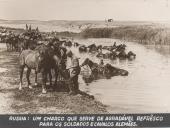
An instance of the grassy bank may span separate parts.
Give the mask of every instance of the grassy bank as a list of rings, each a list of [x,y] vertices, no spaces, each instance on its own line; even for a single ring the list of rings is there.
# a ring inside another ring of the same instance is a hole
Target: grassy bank
[[[81,32],[81,36],[85,38],[112,38],[121,39],[129,41],[134,41],[138,42],[142,44],[146,44],[163,45],[170,45],[170,29],[166,28],[157,27],[151,26],[143,26],[139,25],[141,26],[127,26],[111,28],[91,28],[85,29],[85,30]]]

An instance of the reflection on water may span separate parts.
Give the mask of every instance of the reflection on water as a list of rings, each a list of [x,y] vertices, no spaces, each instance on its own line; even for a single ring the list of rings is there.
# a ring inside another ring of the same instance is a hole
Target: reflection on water
[[[113,61],[109,60],[103,60],[107,63],[111,63],[113,65],[126,70],[129,71],[129,75],[124,77],[122,76],[115,76],[108,80],[106,79],[102,79],[94,81],[90,84],[86,85],[81,76],[79,78],[80,88],[88,93],[93,94],[96,98],[98,100],[105,104],[110,106],[109,111],[113,113],[138,113],[143,112],[141,113],[150,112],[170,112],[170,60],[169,56],[166,56],[157,52],[157,50],[150,47],[146,47],[138,44],[137,43],[127,42],[127,51],[132,50],[137,55],[136,60],[132,61],[124,60],[120,60],[118,59]],[[105,45],[109,45],[113,44],[115,40],[111,39],[88,39],[86,40],[77,40],[77,42],[82,43],[88,45],[93,43]],[[80,65],[84,60],[84,59],[88,57],[95,62],[99,62],[99,59],[94,56],[96,55],[90,54],[85,54],[87,53],[81,54],[79,53],[77,48],[72,48],[76,55],[80,57]],[[119,43],[123,43],[124,42],[116,41]]]

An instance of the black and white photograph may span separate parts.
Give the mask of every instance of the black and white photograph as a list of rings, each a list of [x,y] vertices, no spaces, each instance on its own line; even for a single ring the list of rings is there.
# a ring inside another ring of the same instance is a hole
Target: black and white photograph
[[[170,0],[0,0],[0,114],[113,114],[166,113],[170,113]]]

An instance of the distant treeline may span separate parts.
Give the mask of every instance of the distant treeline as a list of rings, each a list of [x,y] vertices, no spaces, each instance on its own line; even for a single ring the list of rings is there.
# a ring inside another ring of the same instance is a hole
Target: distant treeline
[[[56,37],[57,36],[67,37],[80,38],[112,38],[124,40],[129,41],[134,41],[142,44],[157,45],[170,45],[170,28],[160,27],[144,25],[137,25],[135,26],[125,26],[110,28],[88,28],[79,33],[69,32],[70,31],[59,32],[55,32]],[[0,27],[1,31],[4,28],[8,29],[6,30],[11,30],[17,32],[22,32],[25,30],[23,29],[12,28],[6,27]],[[55,33],[50,33],[53,35]],[[44,31],[43,33],[45,33]]]
[[[76,38],[80,37],[80,33],[77,33],[66,31],[62,32],[55,32],[55,35],[58,36],[72,37]]]
[[[138,42],[142,44],[146,44],[163,45],[170,45],[170,29],[166,28],[157,27],[149,26],[122,26],[124,27],[106,28],[90,28],[86,29],[80,33],[83,38],[113,38],[125,40],[130,41],[134,41]]]

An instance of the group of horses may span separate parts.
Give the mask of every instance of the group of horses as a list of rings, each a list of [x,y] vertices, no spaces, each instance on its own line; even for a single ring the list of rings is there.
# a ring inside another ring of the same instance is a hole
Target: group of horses
[[[86,73],[81,73],[85,75],[81,75],[84,77],[82,77],[86,84],[87,82],[87,84],[90,83],[95,80],[102,79],[104,78],[109,79],[114,76],[127,76],[129,74],[127,70],[126,72],[126,70],[115,67],[110,64],[109,63],[105,64],[102,65],[94,62],[88,58],[86,58],[82,64],[81,66],[85,66],[86,65],[90,68],[91,72],[91,74],[86,75]]]
[[[21,51],[29,48],[34,49],[36,47],[38,40],[42,40],[42,36],[41,33],[38,32],[34,30],[30,30],[32,31],[25,31],[22,33],[17,33],[10,31],[7,32],[3,34],[1,34],[0,39],[1,37],[1,42],[6,43],[7,49],[7,51],[12,51],[21,52]]]
[[[29,49],[25,50],[22,51],[19,57],[20,71],[20,84],[19,88],[21,91],[22,87],[22,83],[23,84],[22,80],[24,68],[27,67],[27,73],[26,75],[29,89],[30,88],[32,88],[29,78],[31,70],[34,69],[35,71],[35,85],[37,85],[37,73],[41,73],[42,75],[42,93],[46,93],[46,87],[47,79],[49,76],[50,85],[52,85],[52,70],[54,70],[55,74],[55,86],[57,83],[59,73],[64,78],[67,80],[68,80],[69,76],[69,72],[67,72],[66,67],[66,60],[67,58],[66,53],[67,49],[63,47],[58,44],[59,43],[53,42],[55,43],[48,43],[47,45],[43,44],[39,45],[33,50]]]
[[[30,88],[32,88],[30,80],[30,76],[31,70],[35,70],[35,85],[37,85],[37,74],[41,72],[42,78],[42,93],[46,93],[46,89],[47,77],[49,77],[49,81],[51,86],[52,84],[52,71],[56,72],[55,73],[55,84],[53,85],[57,84],[57,80],[59,76],[59,74],[63,78],[68,79],[69,78],[69,74],[67,70],[66,69],[66,60],[67,58],[66,53],[67,49],[61,45],[63,45],[63,44],[67,45],[69,41],[63,40],[59,40],[59,39],[55,37],[51,37],[46,33],[41,33],[35,30],[28,30],[21,33],[15,33],[10,31],[6,31],[5,34],[1,35],[1,42],[2,42],[6,43],[7,49],[7,51],[12,51],[19,52],[19,64],[20,80],[19,89],[22,90],[23,80],[22,80],[25,67],[27,68],[26,75],[27,80],[29,89]]]
[[[112,46],[104,46],[100,45],[96,46],[95,44],[92,44],[88,46],[82,45],[79,46],[79,50],[80,52],[84,52],[97,53],[96,57],[105,59],[109,59],[113,60],[117,58],[121,59],[125,59],[134,60],[136,58],[136,54],[131,51],[127,52],[126,51],[126,45],[124,44],[116,45],[116,41]],[[107,53],[103,53],[103,50],[107,51],[105,52]]]
[[[113,58],[112,55],[107,56],[107,54],[102,55],[102,50],[107,50],[112,54],[116,53],[116,57],[123,56],[125,49],[126,45],[122,44],[117,46],[115,42],[113,46],[103,46],[101,45],[97,46],[94,44],[87,46],[72,41],[67,39],[60,39],[56,37],[51,37],[47,34],[45,33],[41,33],[34,30],[30,30],[32,31],[24,31],[23,33],[17,34],[12,33],[8,34],[7,34],[2,38],[1,36],[1,40],[3,40],[7,45],[7,50],[10,51],[16,51],[20,52],[19,58],[19,62],[20,80],[19,89],[22,90],[23,86],[23,78],[24,68],[27,67],[26,76],[28,84],[28,86],[30,89],[32,88],[31,83],[29,78],[30,76],[31,70],[35,70],[35,85],[37,85],[37,74],[41,72],[42,80],[42,93],[47,93],[46,86],[47,81],[49,78],[49,82],[52,87],[53,87],[57,86],[57,82],[61,77],[65,80],[63,81],[68,81],[70,76],[69,77],[69,72],[66,68],[67,54],[66,55],[67,49],[67,47],[71,47],[73,46],[78,48],[80,52],[84,52],[97,53],[96,57],[105,58]],[[93,74],[89,75],[92,76],[93,80],[100,76],[100,75],[108,77],[111,77],[117,75],[126,76],[128,75],[128,71],[121,69],[115,67],[110,64],[102,65],[98,64],[94,62],[88,58],[86,58],[82,64],[81,63],[80,67],[84,67],[87,64]],[[126,53],[126,58],[135,58],[136,55],[132,52],[130,51],[127,55]],[[52,79],[53,75],[55,77],[55,81],[53,85]],[[51,73],[54,72],[54,75]]]
[[[86,46],[84,44],[80,44],[76,42],[73,43],[69,45],[69,47],[73,46],[78,48],[80,53],[87,53],[96,54],[96,57],[100,58],[101,60],[104,59],[117,59],[115,58],[124,59],[133,60],[136,58],[136,54],[131,51],[129,51],[126,55],[126,45],[124,44],[116,45],[116,42],[114,42],[113,46],[104,46],[100,45],[96,46],[97,45],[93,44]],[[102,65],[94,62],[88,58],[86,58],[82,64],[82,67],[86,65],[90,68],[91,72],[91,74],[87,76],[83,76],[83,80],[87,83],[89,83],[95,80],[102,78],[107,78],[107,79],[118,75],[122,76],[126,76],[128,75],[128,71],[115,67],[110,64],[104,64]],[[105,50],[109,52],[107,53],[102,53],[102,50]],[[114,54],[114,58],[113,56]]]

